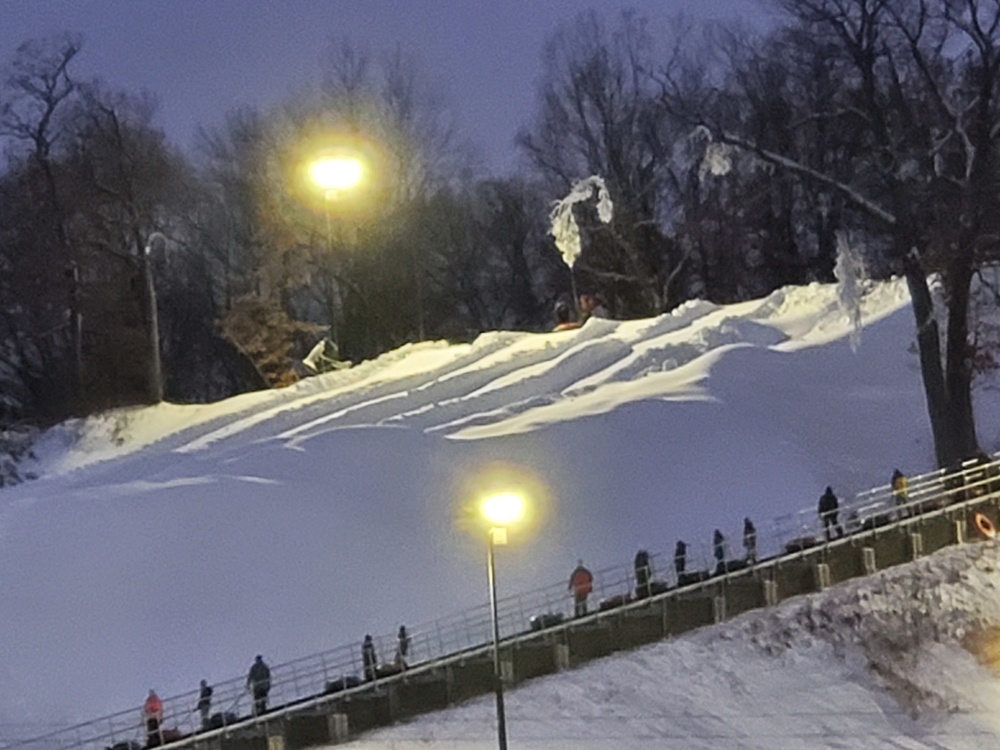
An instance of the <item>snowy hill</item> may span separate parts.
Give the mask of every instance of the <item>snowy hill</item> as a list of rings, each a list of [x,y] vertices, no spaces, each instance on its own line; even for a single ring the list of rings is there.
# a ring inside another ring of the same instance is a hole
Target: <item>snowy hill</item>
[[[895,465],[912,474],[933,469],[933,455],[913,341],[913,321],[903,283],[876,285],[866,302],[864,331],[857,352],[849,344],[850,325],[831,285],[784,289],[764,299],[725,307],[695,302],[655,319],[623,322],[592,320],[580,330],[548,334],[494,332],[462,346],[426,341],[283,390],[246,395],[213,405],[159,407],[120,412],[53,430],[38,448],[38,480],[0,492],[0,642],[9,645],[0,665],[0,738],[37,733],[51,726],[139,705],[150,686],[166,696],[243,673],[257,652],[276,664],[328,648],[486,602],[484,539],[462,526],[462,509],[484,482],[479,472],[501,466],[534,489],[539,511],[535,528],[514,533],[499,565],[500,594],[562,581],[580,556],[596,568],[627,562],[640,547],[663,552],[683,537],[702,555],[716,526],[737,538],[744,514],[754,517],[766,545],[774,518],[811,507],[828,483],[843,497],[886,481]],[[1000,398],[984,389],[976,400],[984,449],[1000,448]]]

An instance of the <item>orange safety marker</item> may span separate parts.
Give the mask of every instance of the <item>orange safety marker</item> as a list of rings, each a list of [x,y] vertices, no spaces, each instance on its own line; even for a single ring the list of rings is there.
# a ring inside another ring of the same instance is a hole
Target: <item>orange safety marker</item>
[[[977,528],[984,537],[993,540],[996,536],[996,530],[990,519],[984,514],[978,511],[974,516],[974,522]]]

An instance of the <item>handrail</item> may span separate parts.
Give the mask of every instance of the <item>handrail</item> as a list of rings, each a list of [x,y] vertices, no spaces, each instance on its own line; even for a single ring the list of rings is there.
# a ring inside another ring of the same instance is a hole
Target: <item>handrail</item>
[[[846,536],[827,541],[815,510],[786,514],[758,527],[756,571],[813,555],[819,550],[851,543],[866,532],[878,533],[965,508],[1000,492],[1000,452],[992,456],[966,461],[954,471],[937,470],[910,478],[906,503],[898,503],[889,484],[862,491],[838,508]],[[241,704],[251,711],[252,701],[245,690],[245,678],[233,678],[214,685],[213,704],[223,719],[223,726],[206,730],[197,723],[197,689],[165,699],[162,727],[175,728],[186,737],[168,745],[177,748],[325,704],[373,688],[370,682],[329,693],[332,681],[362,674],[359,645],[348,644],[273,666],[269,703],[272,708],[264,715],[239,718]],[[672,552],[650,554],[654,577],[670,587],[666,593],[635,601],[627,601],[635,589],[634,570],[625,563],[594,571],[594,599],[600,601],[614,596],[623,597],[621,607],[572,618],[572,605],[565,581],[505,597],[497,602],[502,641],[513,644],[539,636],[525,618],[527,613],[561,615],[563,620],[544,630],[554,633],[648,604],[651,599],[687,594],[747,572],[745,568],[679,587]],[[375,685],[415,676],[488,652],[491,646],[490,608],[484,603],[408,628],[411,639],[408,668],[399,675],[377,677]],[[6,745],[5,750],[43,746],[63,750],[96,749],[132,742],[142,743],[141,708],[135,708]],[[707,544],[688,546],[688,570],[714,572]],[[384,656],[395,651],[395,634],[375,636],[376,651]],[[791,549],[790,542],[812,540],[810,545]],[[235,721],[228,721],[227,712],[236,715]]]

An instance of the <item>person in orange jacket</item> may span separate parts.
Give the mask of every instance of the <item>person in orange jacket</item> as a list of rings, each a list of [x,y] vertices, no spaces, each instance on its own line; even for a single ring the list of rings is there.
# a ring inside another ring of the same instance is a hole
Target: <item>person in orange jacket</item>
[[[152,688],[151,688],[143,706],[143,715],[147,733],[147,747],[154,747],[162,744],[161,726],[163,718],[163,705],[162,701]]]
[[[591,573],[583,564],[583,560],[578,560],[578,565],[572,572],[569,582],[569,590],[574,594],[575,616],[587,615],[587,599],[593,588],[593,577]]]

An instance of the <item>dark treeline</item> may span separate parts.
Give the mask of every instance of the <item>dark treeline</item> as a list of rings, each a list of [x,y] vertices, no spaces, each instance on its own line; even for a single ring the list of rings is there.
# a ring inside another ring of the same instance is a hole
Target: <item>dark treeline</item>
[[[905,274],[913,300],[919,355],[938,460],[943,465],[978,452],[970,392],[976,373],[991,366],[993,331],[980,313],[997,305],[997,290],[976,278],[999,250],[1000,6],[996,0],[759,0],[775,14],[764,33],[736,26],[688,27],[679,19],[670,38],[652,38],[641,16],[581,14],[548,37],[535,115],[517,136],[524,168],[517,177],[484,178],[451,123],[451,114],[404,53],[379,55],[333,40],[312,92],[270,111],[240,110],[203,132],[195,154],[181,155],[154,124],[155,102],[73,74],[84,44],[71,35],[24,43],[6,67],[0,97],[0,131],[6,147],[0,182],[0,422],[44,422],[153,398],[145,263],[155,280],[164,396],[171,401],[204,401],[295,380],[297,362],[323,335],[336,341],[344,358],[357,362],[411,341],[432,338],[468,339],[488,329],[548,330],[554,303],[575,287],[548,234],[548,210],[580,179],[596,174],[606,181],[616,211],[610,224],[601,223],[592,204],[575,207],[584,247],[573,273],[576,290],[597,291],[618,318],[656,315],[695,297],[725,303],[761,296],[783,285],[832,280],[839,252],[861,251],[871,277]],[[371,161],[371,180],[332,199],[303,184],[302,164],[332,138],[351,141]],[[945,304],[932,316],[934,293]]]

